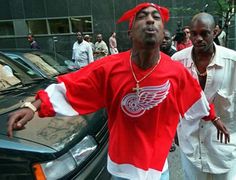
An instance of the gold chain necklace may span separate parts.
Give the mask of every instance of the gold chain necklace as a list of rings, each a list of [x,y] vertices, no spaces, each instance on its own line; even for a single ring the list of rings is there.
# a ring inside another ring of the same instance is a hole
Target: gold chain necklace
[[[194,61],[193,62],[194,66],[197,73],[197,75],[201,76],[202,77],[206,76],[207,74],[207,67],[205,71],[206,72],[200,73]],[[209,62],[209,65],[211,63],[214,57],[215,54],[214,51]]]
[[[131,58],[132,54],[130,56],[130,65],[131,71],[135,81],[136,81],[136,87],[135,87],[131,90],[136,91],[138,97],[139,95],[139,93],[142,88],[140,88],[139,83],[151,75],[152,73],[156,68],[159,63],[160,59],[161,59],[161,55],[159,55],[159,58],[157,62],[153,68],[143,77],[139,80],[137,78],[133,69],[132,64]]]

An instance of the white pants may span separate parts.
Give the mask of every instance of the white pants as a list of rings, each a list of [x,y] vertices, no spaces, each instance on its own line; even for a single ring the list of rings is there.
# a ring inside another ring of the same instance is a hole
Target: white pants
[[[169,180],[169,169],[168,169],[164,171],[161,175],[160,180]],[[115,176],[112,175],[112,179],[110,180],[127,180],[129,179],[122,178]]]
[[[227,173],[219,174],[214,174],[203,172],[201,171],[192,164],[187,158],[184,153],[180,150],[181,156],[182,165],[184,173],[184,179],[187,180],[236,180],[236,162],[232,167]]]
[[[118,53],[118,49],[116,48],[110,48],[110,53],[113,54],[117,54]]]

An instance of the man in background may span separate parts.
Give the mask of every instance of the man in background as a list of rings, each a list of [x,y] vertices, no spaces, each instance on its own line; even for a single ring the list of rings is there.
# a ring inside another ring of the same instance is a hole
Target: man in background
[[[217,32],[216,36],[214,40],[216,44],[220,45],[225,47],[226,45],[226,34],[224,30],[222,29],[221,25],[217,24],[215,28]]]
[[[97,42],[95,44],[94,58],[95,60],[99,59],[108,55],[108,48],[106,44],[103,40],[102,34],[98,34],[97,37]]]
[[[183,34],[183,35],[182,39],[178,42],[177,43],[177,48],[176,46],[177,51],[179,51],[188,47],[192,46],[192,42],[190,38],[191,34],[190,36],[190,30],[188,26],[186,26],[182,28]]]
[[[78,67],[79,68],[81,68],[85,66],[94,61],[93,57],[93,53],[91,45],[87,42],[83,40],[83,36],[81,32],[77,32],[77,40],[73,45],[72,59]]]
[[[114,31],[109,39],[109,49],[111,54],[117,54],[118,53],[117,44],[116,38],[116,34]]]
[[[91,36],[87,34],[84,36],[84,40],[88,42],[91,46],[93,51],[93,53],[95,48],[93,42],[91,40]]]
[[[169,32],[166,28],[164,31],[164,38],[162,43],[160,47],[160,50],[166,54],[170,56],[171,56],[177,51],[173,48],[172,43],[172,36],[170,32],[170,30]]]
[[[33,35],[32,34],[28,34],[27,39],[30,44],[30,48],[36,50],[40,49],[40,47],[36,41]]]

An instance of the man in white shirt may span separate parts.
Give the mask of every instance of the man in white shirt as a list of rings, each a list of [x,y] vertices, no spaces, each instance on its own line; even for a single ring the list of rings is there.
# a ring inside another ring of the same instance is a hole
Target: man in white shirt
[[[89,43],[83,40],[83,37],[81,32],[77,32],[77,40],[73,45],[72,59],[78,67],[79,68],[81,68],[85,66],[94,61],[93,57],[93,53],[92,48]]]
[[[88,35],[84,35],[84,40],[88,42],[91,46],[93,51],[94,51],[94,47],[95,49],[93,42],[91,42],[91,36],[87,34]]]
[[[203,120],[197,121],[187,121],[184,119],[180,121],[178,128],[179,143],[181,150],[181,157],[185,176],[185,180],[236,180],[236,51],[231,50],[221,46],[216,45],[213,41],[216,34],[214,18],[210,14],[204,13],[199,13],[192,18],[191,25],[191,39],[193,43],[193,46],[176,53],[171,57],[174,59],[180,61],[199,82],[209,102],[214,104],[217,116],[219,116],[228,129],[231,137],[230,142],[220,143],[215,140],[216,136],[221,136],[222,134],[217,132],[212,124]]]

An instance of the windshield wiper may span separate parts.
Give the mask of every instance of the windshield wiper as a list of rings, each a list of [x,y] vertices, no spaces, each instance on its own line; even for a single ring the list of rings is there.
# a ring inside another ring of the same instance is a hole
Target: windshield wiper
[[[18,90],[22,90],[21,89],[23,86],[22,82],[20,82],[18,83],[13,85],[5,89],[1,90],[0,89],[0,93],[1,95],[6,94],[10,92],[13,92],[14,90],[14,92]]]
[[[24,89],[30,85],[39,83],[40,82],[43,80],[46,80],[43,78],[36,78],[32,80],[31,80],[28,82],[20,82],[9,87],[5,89],[1,90],[0,91],[0,95],[8,94],[8,93],[20,91],[24,90]]]
[[[56,82],[55,79],[49,78],[35,78],[27,82],[25,82],[24,81],[23,86],[28,86],[34,84],[38,84],[40,82],[47,81],[51,83],[52,82]]]

